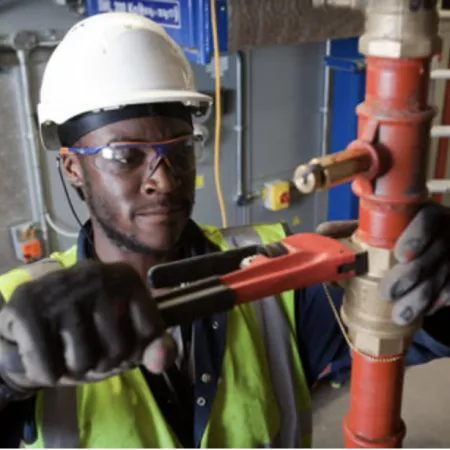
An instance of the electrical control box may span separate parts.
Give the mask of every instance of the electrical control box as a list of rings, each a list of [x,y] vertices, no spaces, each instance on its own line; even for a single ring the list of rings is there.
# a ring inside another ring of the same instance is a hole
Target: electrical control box
[[[12,243],[16,257],[19,260],[26,264],[42,259],[43,255],[43,248],[40,236],[40,231],[37,225],[33,222],[23,222],[10,227],[10,231]]]
[[[211,28],[211,0],[102,0],[86,0],[86,14],[89,16],[101,13],[117,11],[126,12],[132,12],[143,15],[162,25],[170,36],[181,46],[190,61],[197,64],[206,65],[211,61],[213,53],[213,44]],[[226,0],[214,0],[216,4],[216,19],[219,42],[219,52],[227,52],[228,43],[228,27],[227,4]]]
[[[262,198],[263,196],[264,204],[265,208],[272,211],[277,211],[289,208],[290,204],[290,192],[291,186],[289,181],[279,180],[272,181],[264,183],[263,193]]]

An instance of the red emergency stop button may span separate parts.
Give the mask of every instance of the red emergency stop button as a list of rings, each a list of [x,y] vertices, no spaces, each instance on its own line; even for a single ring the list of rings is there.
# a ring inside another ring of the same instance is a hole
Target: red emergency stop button
[[[280,196],[280,203],[283,204],[288,204],[290,199],[290,195],[289,192],[283,192]]]

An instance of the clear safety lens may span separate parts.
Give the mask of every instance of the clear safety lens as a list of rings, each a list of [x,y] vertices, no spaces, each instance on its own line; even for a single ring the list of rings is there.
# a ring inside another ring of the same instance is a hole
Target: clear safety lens
[[[139,169],[146,168],[151,171],[155,171],[162,158],[175,173],[183,173],[195,170],[195,161],[196,147],[201,143],[194,137],[190,137],[185,139],[164,143],[157,144],[143,143],[114,143],[101,149],[99,153],[95,156],[95,165],[100,170],[119,175],[125,175]]]

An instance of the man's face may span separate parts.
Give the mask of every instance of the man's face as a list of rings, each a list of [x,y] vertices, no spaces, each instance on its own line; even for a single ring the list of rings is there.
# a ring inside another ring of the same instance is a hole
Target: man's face
[[[107,236],[119,246],[133,252],[161,254],[171,250],[177,242],[191,214],[194,202],[195,180],[195,169],[185,170],[177,170],[168,166],[163,158],[153,173],[147,159],[138,164],[134,161],[127,170],[117,171],[102,170],[103,166],[97,162],[101,155],[91,156],[69,156],[72,162],[66,160],[64,164],[66,174],[76,168],[77,163],[81,174],[80,182],[73,183],[73,175],[68,175],[73,184],[81,188],[92,217],[103,229]],[[136,141],[143,142],[160,142],[191,134],[192,128],[191,124],[177,118],[150,117],[149,118],[130,119],[108,125],[84,136],[75,146],[80,147],[91,147],[104,146],[112,142]]]

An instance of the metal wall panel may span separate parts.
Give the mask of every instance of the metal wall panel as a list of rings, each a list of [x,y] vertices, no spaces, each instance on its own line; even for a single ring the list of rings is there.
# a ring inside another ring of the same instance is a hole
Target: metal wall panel
[[[0,34],[7,34],[23,30],[35,30],[62,29],[67,29],[81,17],[74,13],[69,12],[68,7],[59,6],[55,4],[54,0],[0,0]]]
[[[320,109],[323,99],[322,87],[324,72],[323,58],[325,47],[323,43],[311,43],[297,46],[253,50],[246,55],[245,63],[247,75],[244,91],[246,102],[246,126],[245,141],[248,158],[249,188],[259,194],[265,182],[277,179],[290,180],[297,165],[318,155],[320,148],[320,135],[322,116]],[[323,216],[322,212],[316,210],[316,194],[296,200],[290,208],[279,212],[273,212],[264,208],[262,200],[258,198],[248,206],[242,207],[236,205],[237,161],[236,151],[237,143],[235,110],[223,117],[221,156],[221,179],[227,211],[229,226],[252,222],[273,222],[285,220],[294,231],[312,230],[317,222],[318,215]],[[198,222],[220,225],[220,216],[213,176],[213,124],[210,120],[211,138],[205,150],[206,161],[199,165],[199,174],[204,176],[204,188],[197,190],[197,200],[194,217]],[[233,54],[224,60],[227,67],[222,78],[223,88],[232,90],[232,100],[235,99],[236,79],[236,58]],[[195,67],[199,88],[206,91],[213,90],[213,80],[203,67]]]
[[[20,262],[15,259],[9,237],[8,226],[14,223],[31,219],[29,188],[26,184],[25,165],[25,129],[22,125],[23,115],[22,101],[20,91],[20,78],[16,59],[13,54],[9,55],[2,53],[0,57],[0,143],[0,175],[2,189],[0,195],[0,273],[17,266]],[[24,30],[32,30],[67,29],[78,20],[78,16],[69,12],[67,8],[55,5],[52,0],[16,0],[0,2],[0,34],[8,34]],[[61,186],[57,184],[55,165],[55,154],[49,155],[42,152],[44,188],[47,194],[47,204],[53,215],[64,223],[73,226],[73,221],[62,193]],[[36,103],[41,74],[45,64],[35,64],[32,68],[31,82],[34,92],[34,103]],[[59,238],[51,232],[52,249],[66,248],[72,244],[74,240]],[[46,60],[49,54],[40,52],[36,60]]]
[[[296,165],[317,155],[320,145],[320,137],[322,90],[324,46],[321,42],[292,47],[280,47],[250,51],[247,58],[247,79],[244,92],[247,105],[246,121],[247,129],[245,141],[249,162],[248,185],[252,190],[259,191],[264,182],[280,177],[290,179]],[[227,110],[222,119],[221,176],[229,224],[234,225],[252,222],[273,222],[284,219],[291,225],[300,219],[300,224],[294,226],[294,230],[312,230],[317,214],[314,196],[309,196],[292,205],[291,209],[275,213],[264,209],[260,198],[247,207],[236,206],[237,160],[236,152],[237,142],[235,105],[236,99],[236,58],[234,54],[224,58],[225,68],[221,84],[227,93]],[[13,70],[0,76],[0,98],[2,105],[2,123],[0,130],[5,148],[13,149],[15,157],[3,160],[3,150],[1,154],[3,175],[9,187],[0,194],[0,206],[4,212],[0,218],[0,246],[3,256],[0,269],[4,270],[17,264],[10,249],[7,228],[10,223],[29,218],[28,198],[22,156],[23,140],[19,126],[17,102],[19,92],[10,90],[13,85],[16,90],[17,73]],[[198,175],[203,178],[203,187],[198,189],[194,217],[198,222],[220,226],[220,217],[213,177],[213,152],[214,114],[206,124],[211,133],[198,168]],[[70,231],[76,230],[77,226],[68,206],[56,169],[55,154],[42,152],[43,172],[48,211],[57,223]],[[214,83],[209,67],[195,66],[199,89],[213,93]],[[56,20],[52,21],[47,14],[42,27],[35,23],[37,29],[44,29],[50,21],[57,29],[75,19],[71,14],[62,21],[58,18],[61,10],[54,6]],[[66,249],[74,243],[74,239],[58,236],[52,232],[51,236],[53,249]],[[36,103],[38,89],[45,63],[34,65],[33,74],[34,98]],[[70,195],[82,220],[86,218],[86,208],[69,187]],[[36,1],[30,3],[30,8],[36,14]]]
[[[249,124],[251,157],[251,174],[253,190],[260,192],[263,183],[279,178],[286,180],[290,180],[297,165],[319,155],[320,147],[322,115],[320,110],[323,100],[323,87],[324,67],[323,60],[325,49],[324,43],[309,43],[291,47],[276,47],[258,50],[251,53],[250,116]],[[316,194],[300,197],[289,209],[273,213],[263,208],[261,200],[255,201],[251,208],[250,220],[254,222],[270,222],[284,220],[295,231],[312,231],[323,212],[317,210]]]
[[[17,265],[12,248],[8,228],[10,224],[23,220],[28,220],[30,212],[28,192],[25,178],[23,145],[21,121],[21,111],[18,105],[19,98],[18,79],[18,70],[14,68],[0,68],[0,178],[1,182],[0,199],[0,273],[5,271]]]
[[[245,94],[248,100],[246,146],[249,155],[251,182],[249,186],[259,193],[264,182],[279,178],[290,179],[296,165],[315,156],[319,148],[321,115],[320,111],[323,44],[307,44],[299,47],[252,51],[248,59],[249,74]],[[235,130],[236,118],[234,111],[236,80],[236,56],[229,56],[227,60],[228,67],[223,76],[222,85],[229,92],[228,103],[229,112],[222,116],[221,177],[229,224],[234,225],[252,222],[272,222],[285,219],[296,230],[311,230],[315,223],[315,213],[314,195],[306,197],[283,212],[272,212],[263,208],[262,201],[257,198],[251,206],[241,207],[236,205],[237,163],[236,151],[237,135]],[[213,177],[213,153],[214,115],[207,124],[210,131],[210,138],[205,148],[198,169],[198,175],[203,178],[203,187],[197,190],[197,200],[193,218],[199,222],[220,226],[220,217]],[[43,152],[43,176],[46,181],[45,189],[48,210],[57,223],[71,231],[77,228],[67,203],[56,169],[55,154]],[[204,67],[195,67],[199,88],[205,91],[213,91],[213,79]],[[73,239],[52,235],[53,248],[65,249],[74,243]],[[69,190],[75,207],[83,220],[86,216],[86,209],[70,188]],[[44,63],[34,70],[34,86],[39,86]],[[301,221],[299,225],[295,225],[298,217]]]
[[[221,145],[220,152],[220,164],[221,182],[229,225],[242,223],[245,211],[235,205],[236,185],[237,180],[236,173],[236,152],[237,136],[234,129],[235,121],[234,107],[236,83],[236,56],[222,57],[222,64],[224,68],[222,80],[222,89],[226,91],[231,104],[232,111],[222,115]],[[213,165],[214,161],[214,122],[215,116],[214,111],[210,118],[205,124],[209,130],[210,136],[203,151],[202,159],[198,165],[197,175],[203,178],[204,186],[197,190],[194,217],[199,223],[211,224],[221,226],[220,213],[214,181]],[[214,80],[208,67],[194,66],[198,88],[205,92],[214,93]]]

